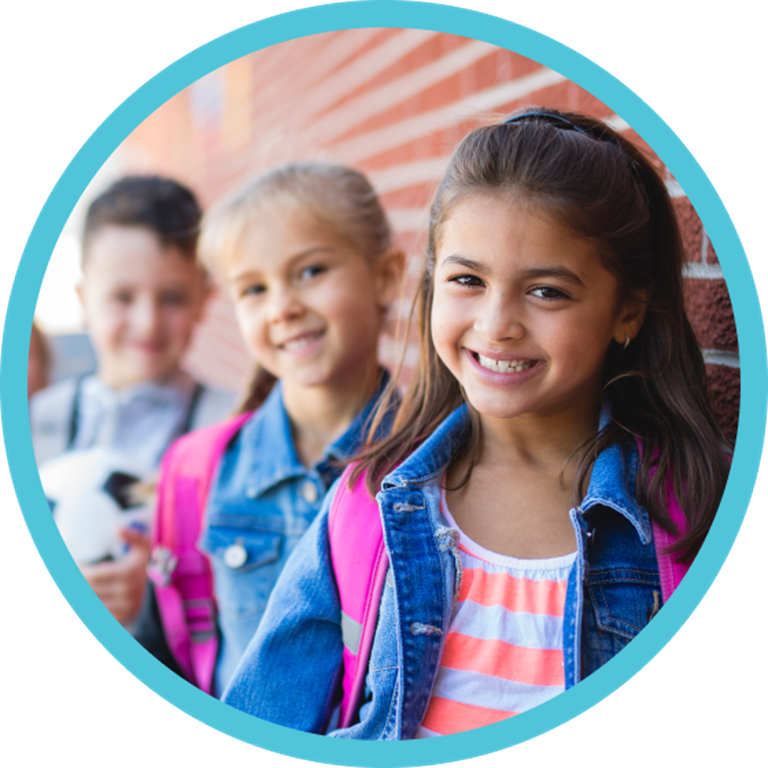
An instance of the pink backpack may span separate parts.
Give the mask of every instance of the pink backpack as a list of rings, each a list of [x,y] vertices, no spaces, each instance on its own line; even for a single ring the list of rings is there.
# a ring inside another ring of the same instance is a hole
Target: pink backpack
[[[349,465],[342,474],[330,508],[328,525],[332,565],[338,586],[342,615],[342,633],[344,638],[342,687],[343,693],[340,716],[340,728],[352,725],[363,690],[369,658],[378,617],[378,610],[389,563],[385,547],[378,504],[366,489],[366,474],[360,476],[351,490],[348,483],[355,465]],[[662,602],[666,602],[689,568],[666,551],[676,538],[652,521],[652,526],[661,582]],[[685,523],[684,513],[668,488],[668,502],[670,515],[679,530],[683,530]]]
[[[197,547],[210,486],[220,458],[228,445],[252,414],[245,413],[231,420],[190,432],[173,443],[163,458],[157,492],[157,505],[151,536],[152,554],[148,569],[148,575],[153,584],[166,642],[186,679],[207,693],[211,693],[218,648],[218,637],[212,571],[207,557]]]
[[[166,640],[185,677],[206,692],[211,693],[218,648],[213,577],[208,559],[197,547],[210,486],[219,461],[227,446],[251,415],[247,413],[227,422],[210,426],[185,435],[172,445],[163,460],[159,485],[156,516],[152,534],[152,558],[148,571],[154,586]],[[363,689],[388,563],[378,505],[367,489],[364,473],[351,490],[347,485],[355,465],[349,465],[342,474],[329,513],[328,529],[331,559],[340,597],[344,646],[340,728],[352,724]],[[662,588],[664,603],[688,570],[663,550],[675,539],[653,524]],[[683,514],[675,502],[670,510],[675,523],[684,522]]]

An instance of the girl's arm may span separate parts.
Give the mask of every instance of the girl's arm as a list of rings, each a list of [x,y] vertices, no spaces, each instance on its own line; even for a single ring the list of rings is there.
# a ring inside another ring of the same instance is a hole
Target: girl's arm
[[[342,666],[341,609],[330,557],[327,528],[330,503],[336,489],[335,484],[328,493],[322,509],[289,558],[271,595],[261,623],[222,698],[225,703],[268,721],[307,732],[324,733],[332,709]]]

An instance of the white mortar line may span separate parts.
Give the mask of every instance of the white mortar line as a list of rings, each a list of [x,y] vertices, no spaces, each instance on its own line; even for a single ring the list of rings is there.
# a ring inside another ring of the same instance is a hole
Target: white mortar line
[[[701,349],[705,363],[709,364],[718,365],[734,368],[740,368],[740,363],[739,354],[735,352],[731,352],[709,349]]]

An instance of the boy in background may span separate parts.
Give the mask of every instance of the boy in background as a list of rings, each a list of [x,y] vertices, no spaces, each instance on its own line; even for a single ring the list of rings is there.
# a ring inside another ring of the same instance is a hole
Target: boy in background
[[[201,211],[193,193],[174,180],[153,176],[133,176],[120,179],[93,201],[86,215],[82,252],[82,281],[77,288],[90,338],[97,356],[97,371],[93,375],[62,381],[35,394],[30,401],[31,433],[38,467],[66,452],[98,447],[115,450],[154,470],[169,444],[181,434],[223,418],[234,405],[233,395],[201,385],[181,365],[210,292],[209,281],[195,258]],[[127,527],[120,532],[128,550],[122,558],[80,566],[85,578],[116,619],[130,628],[140,609],[146,581],[149,541],[145,532]]]

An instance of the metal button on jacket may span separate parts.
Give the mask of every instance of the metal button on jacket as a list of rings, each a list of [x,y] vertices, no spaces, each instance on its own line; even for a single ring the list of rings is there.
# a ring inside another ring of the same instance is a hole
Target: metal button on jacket
[[[318,492],[317,488],[314,483],[310,481],[306,481],[302,487],[300,492],[302,496],[308,503],[312,504],[316,502],[318,498]]]
[[[247,561],[248,555],[246,550],[241,541],[238,541],[227,548],[224,553],[224,561],[227,566],[234,569],[241,567]]]

